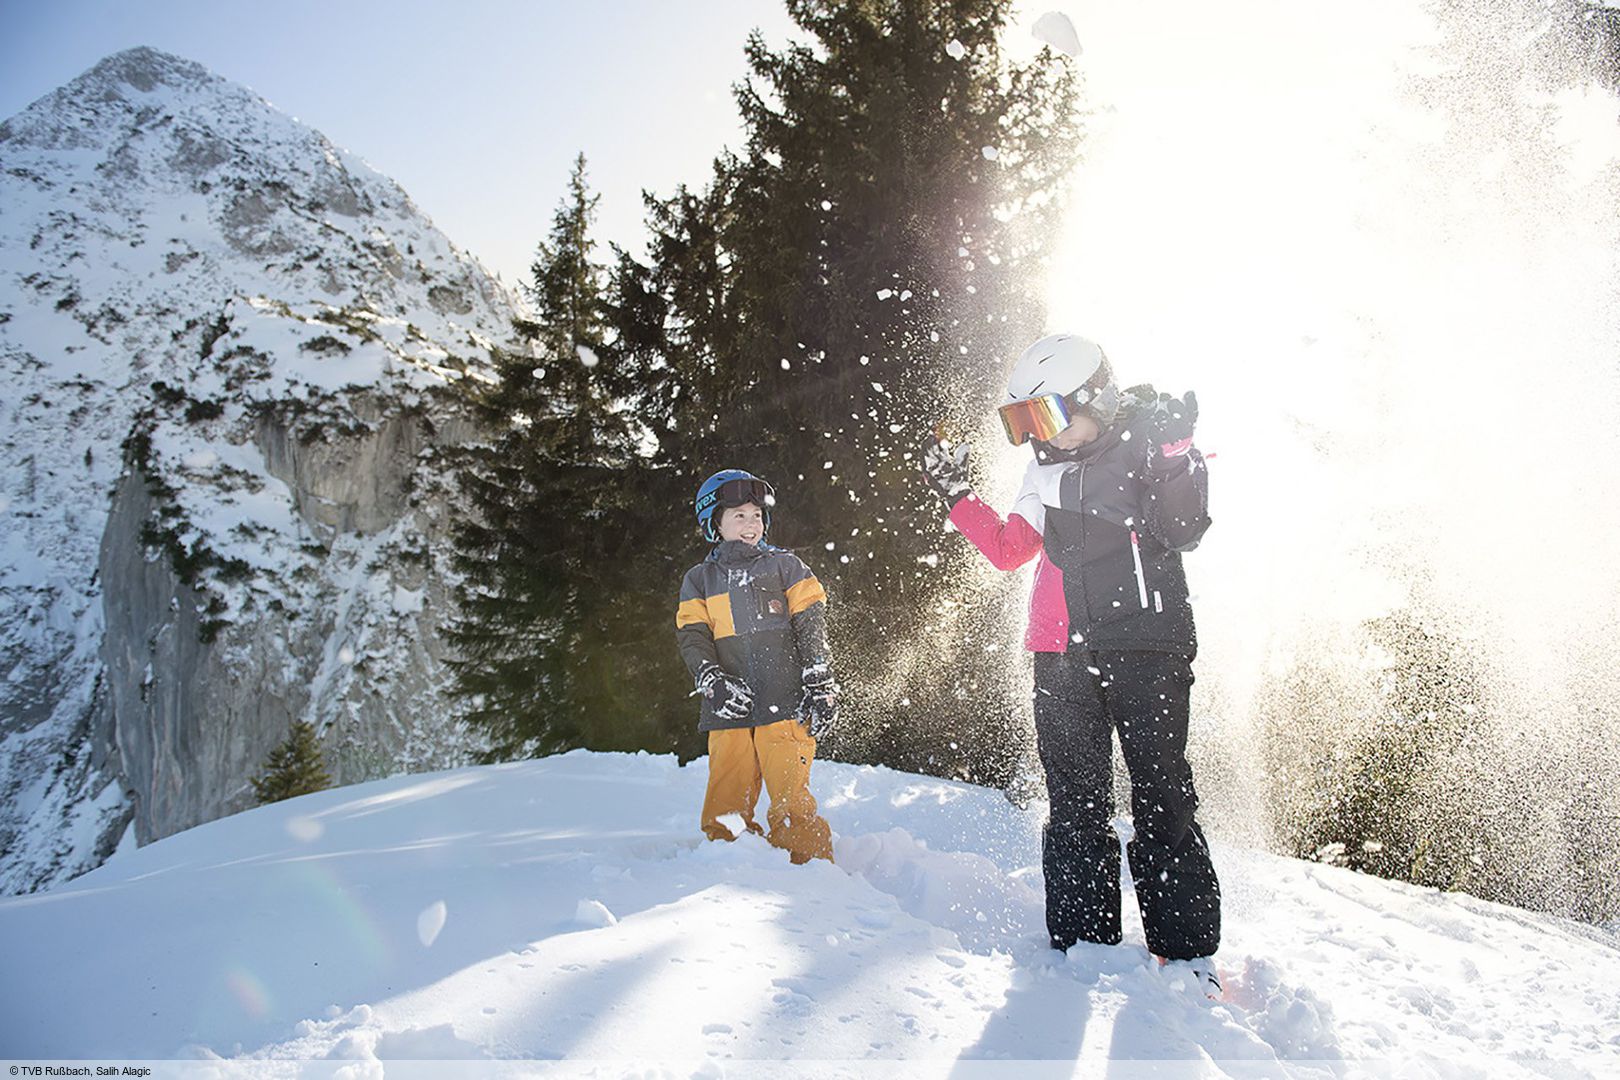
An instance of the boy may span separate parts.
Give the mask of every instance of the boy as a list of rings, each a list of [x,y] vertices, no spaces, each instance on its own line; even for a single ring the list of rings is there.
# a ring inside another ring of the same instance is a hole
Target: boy
[[[1112,740],[1117,729],[1130,776],[1134,834],[1127,852],[1149,950],[1162,959],[1184,962],[1208,996],[1220,995],[1212,959],[1220,936],[1220,889],[1204,837],[1193,816],[1198,803],[1185,754],[1196,635],[1181,555],[1195,548],[1208,527],[1208,473],[1191,437],[1198,410],[1192,392],[1179,400],[1142,386],[1121,393],[1100,347],[1074,335],[1052,335],[1028,347],[1013,368],[1000,414],[1012,444],[1033,440],[1035,455],[1007,520],[973,495],[966,473],[966,447],[928,446],[922,468],[949,508],[949,520],[999,569],[1010,570],[1038,556],[1025,643],[1034,654],[1036,737],[1051,803],[1042,841],[1048,928],[1053,947],[1065,950],[1080,940],[1113,945],[1121,940],[1119,844],[1112,826]]]
[[[812,858],[832,859],[831,833],[807,786],[818,739],[828,736],[836,720],[840,688],[832,677],[824,624],[826,593],[797,555],[764,542],[775,494],[768,483],[742,470],[723,470],[708,478],[698,491],[694,509],[704,538],[715,546],[707,558],[684,576],[676,620],[678,647],[701,699],[700,730],[708,733],[709,780],[700,822],[707,837],[727,841],[736,838],[719,817],[737,812],[750,832],[764,834],[752,815],[763,784],[770,797],[768,842],[789,851],[796,865]]]

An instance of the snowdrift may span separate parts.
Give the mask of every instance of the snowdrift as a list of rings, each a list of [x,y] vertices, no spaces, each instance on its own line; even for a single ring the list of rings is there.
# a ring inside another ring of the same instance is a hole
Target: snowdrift
[[[707,769],[659,756],[573,753],[530,762],[399,777],[310,796],[210,823],[131,852],[52,892],[0,901],[0,955],[11,973],[0,993],[0,1058],[348,1061],[375,1075],[381,1062],[430,1060],[673,1063],[713,1076],[760,1061],[843,1062],[863,1075],[884,1059],[939,1073],[976,1062],[1048,1060],[1099,1073],[1159,1063],[1152,1075],[1602,1076],[1620,1073],[1620,939],[1602,929],[1242,849],[1215,847],[1226,896],[1225,1000],[1212,1004],[1146,954],[1128,890],[1126,944],[1055,953],[1044,945],[1038,851],[1042,805],[1020,811],[995,791],[877,768],[818,762],[812,787],[837,835],[838,863],[797,867],[763,841],[701,842],[695,825]]]

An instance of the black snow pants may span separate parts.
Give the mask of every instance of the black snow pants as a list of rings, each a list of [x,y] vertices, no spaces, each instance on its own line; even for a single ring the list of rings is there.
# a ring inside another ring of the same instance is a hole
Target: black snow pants
[[[1213,955],[1220,938],[1220,890],[1205,840],[1193,817],[1198,803],[1186,754],[1192,667],[1183,656],[1156,651],[1072,651],[1035,654],[1034,714],[1039,748],[1050,799],[1050,816],[1042,837],[1047,919],[1052,946],[1063,950],[1080,940],[1113,945],[1121,941],[1120,845],[1113,827],[1112,734],[1117,729],[1130,778],[1134,836],[1128,846],[1128,860],[1150,952],[1165,958],[1180,959]]]

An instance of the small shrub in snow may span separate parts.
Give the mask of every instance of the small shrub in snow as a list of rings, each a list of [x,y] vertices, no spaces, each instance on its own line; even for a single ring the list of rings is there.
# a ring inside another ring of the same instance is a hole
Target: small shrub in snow
[[[286,739],[273,750],[266,761],[265,771],[252,781],[255,793],[261,805],[327,789],[332,785],[322,763],[317,736],[313,725],[305,721],[295,721]]]
[[[352,348],[332,335],[323,334],[300,344],[299,350],[324,355],[347,355]]]

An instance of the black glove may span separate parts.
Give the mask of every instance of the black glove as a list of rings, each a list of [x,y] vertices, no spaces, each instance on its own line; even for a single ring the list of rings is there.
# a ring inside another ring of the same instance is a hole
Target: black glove
[[[746,719],[752,713],[753,691],[746,682],[727,673],[716,663],[707,663],[700,668],[696,676],[696,688],[694,693],[704,696],[713,704],[715,716],[721,720],[734,721]]]
[[[808,727],[810,735],[819,741],[832,734],[836,725],[841,688],[834,678],[826,661],[818,661],[803,669],[800,712]]]
[[[1187,391],[1180,399],[1168,394],[1161,394],[1148,418],[1150,443],[1149,453],[1152,464],[1161,470],[1169,469],[1190,450],[1198,411],[1197,400],[1193,391]]]
[[[938,493],[948,506],[952,506],[971,491],[966,466],[968,448],[965,443],[950,449],[937,440],[923,450],[921,468],[931,487]]]

